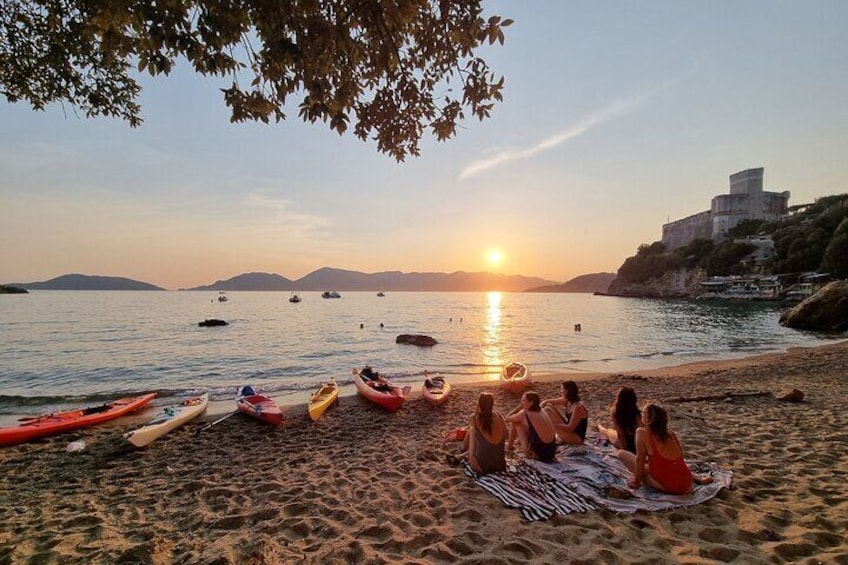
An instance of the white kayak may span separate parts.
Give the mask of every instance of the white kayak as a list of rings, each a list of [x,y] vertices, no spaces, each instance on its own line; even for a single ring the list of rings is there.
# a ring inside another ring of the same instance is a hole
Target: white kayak
[[[187,400],[178,405],[167,407],[143,427],[126,433],[123,437],[137,447],[144,447],[155,440],[200,415],[206,408],[210,394],[206,393],[198,397]]]

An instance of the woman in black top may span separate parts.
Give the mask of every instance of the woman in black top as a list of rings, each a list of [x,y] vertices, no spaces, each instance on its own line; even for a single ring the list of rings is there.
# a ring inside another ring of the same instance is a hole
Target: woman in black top
[[[554,424],[557,435],[563,443],[573,445],[580,445],[584,442],[588,425],[588,411],[581,401],[577,384],[573,381],[562,382],[563,397],[546,400],[540,404]],[[558,410],[558,406],[563,406],[563,411]]]

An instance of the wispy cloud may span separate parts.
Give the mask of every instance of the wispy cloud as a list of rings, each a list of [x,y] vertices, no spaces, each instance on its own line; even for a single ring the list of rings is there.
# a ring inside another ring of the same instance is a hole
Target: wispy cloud
[[[617,101],[588,116],[561,132],[543,139],[531,147],[503,150],[489,157],[473,161],[464,167],[459,176],[459,180],[465,180],[488,170],[510,162],[526,159],[559,146],[564,143],[580,136],[601,125],[634,112],[650,99],[654,97],[677,81],[681,77],[677,77],[646,93],[624,100]]]
[[[291,236],[307,239],[324,239],[327,235],[327,230],[332,223],[325,217],[296,211],[295,203],[288,199],[271,196],[265,190],[253,190],[246,195],[246,204],[264,209],[272,214],[275,226],[268,226],[274,231],[282,231]]]

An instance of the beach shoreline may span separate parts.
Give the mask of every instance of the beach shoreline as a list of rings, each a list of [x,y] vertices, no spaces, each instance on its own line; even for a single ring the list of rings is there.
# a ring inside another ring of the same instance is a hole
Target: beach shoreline
[[[443,460],[457,445],[442,442],[445,431],[467,424],[480,391],[493,392],[497,410],[508,411],[518,400],[492,384],[460,384],[447,404],[435,410],[416,397],[393,415],[349,396],[317,422],[309,422],[304,405],[288,406],[286,423],[275,429],[237,415],[197,435],[203,423],[197,420],[140,450],[130,448],[119,435],[132,427],[125,421],[0,450],[0,514],[8,518],[0,532],[0,563],[272,563],[295,562],[322,563],[561,563],[848,562],[848,495],[848,401],[844,392],[848,369],[848,342],[843,342],[733,360],[606,374],[585,379],[569,374],[538,375],[534,388],[545,398],[558,394],[560,379],[577,380],[592,420],[608,423],[608,406],[620,385],[635,387],[641,401],[713,395],[731,391],[777,392],[797,387],[806,393],[803,404],[783,404],[770,395],[732,399],[668,404],[672,427],[681,435],[689,462],[713,461],[734,473],[733,485],[705,504],[671,511],[625,515],[602,511],[557,516],[545,522],[526,523]],[[66,444],[82,438],[89,444],[82,453],[66,453]]]

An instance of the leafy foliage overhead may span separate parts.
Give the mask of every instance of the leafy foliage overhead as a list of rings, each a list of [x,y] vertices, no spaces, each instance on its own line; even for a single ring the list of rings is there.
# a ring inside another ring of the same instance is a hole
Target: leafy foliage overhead
[[[142,122],[137,98],[141,88],[133,76],[138,71],[167,75],[181,56],[200,74],[228,77],[232,85],[221,90],[233,122],[283,120],[288,99],[296,97],[299,118],[312,123],[320,120],[342,135],[351,124],[356,137],[375,140],[379,150],[399,160],[419,153],[419,141],[428,128],[439,141],[452,138],[467,112],[481,120],[489,116],[495,102],[502,100],[503,77],[497,78],[475,50],[485,43],[504,42],[503,29],[513,22],[496,16],[483,18],[481,0],[454,1],[448,0],[206,0],[0,0],[0,91],[9,102],[28,101],[37,111],[54,102],[68,103],[89,117],[101,115],[122,118],[135,127]]]

